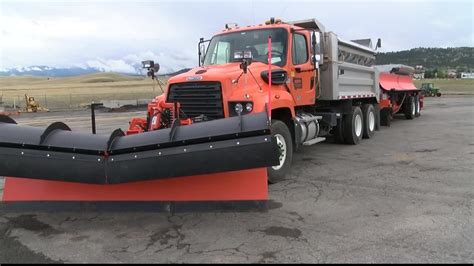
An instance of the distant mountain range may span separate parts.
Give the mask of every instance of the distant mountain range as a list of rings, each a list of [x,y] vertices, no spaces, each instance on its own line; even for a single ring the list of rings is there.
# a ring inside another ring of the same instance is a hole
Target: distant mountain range
[[[94,73],[101,72],[99,69],[93,68],[69,67],[71,68],[60,68],[45,66],[31,66],[29,67],[21,67],[4,69],[0,69],[0,76],[39,76],[58,77],[62,77],[75,76]]]
[[[185,68],[171,73],[165,74],[161,74],[158,76],[173,76],[188,72],[188,71],[192,69],[190,68]]]
[[[86,68],[78,67],[72,67],[64,68],[44,66],[30,66],[28,67],[21,67],[4,69],[0,69],[0,76],[35,76],[58,77],[66,77],[82,75],[103,72],[107,72],[102,69],[90,67],[84,67]],[[186,72],[190,70],[189,68],[185,68],[171,73],[164,74],[160,74],[160,76],[172,76],[180,74]],[[136,73],[120,73],[122,74],[140,76],[144,75],[144,73],[140,73],[140,69],[137,69]]]
[[[377,54],[376,64],[403,64],[411,66],[421,65],[428,69],[441,68],[450,68],[459,69],[463,71],[474,69],[474,47],[460,47],[456,48],[418,48],[402,51],[381,53]],[[39,66],[31,66],[27,67],[21,67],[4,69],[0,69],[0,76],[36,76],[63,77],[76,76],[101,72],[106,72],[105,69],[92,67],[61,67]],[[122,74],[142,76],[146,73],[141,71],[141,65],[134,65],[135,73],[122,73]],[[159,76],[172,76],[186,72],[190,70],[188,67],[180,70],[165,74],[159,73]]]

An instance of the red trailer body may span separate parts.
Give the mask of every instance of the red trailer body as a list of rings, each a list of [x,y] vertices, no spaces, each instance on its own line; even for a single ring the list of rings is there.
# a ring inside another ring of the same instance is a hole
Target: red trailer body
[[[405,71],[401,72],[396,71],[400,68],[393,67],[389,72],[382,72],[379,74],[380,94],[380,99],[379,104],[381,124],[389,127],[393,115],[400,113],[404,113],[407,119],[412,119],[420,115],[423,104],[424,97],[422,95],[420,90],[413,83],[413,81],[409,71],[406,70],[411,68],[407,66],[403,66]]]

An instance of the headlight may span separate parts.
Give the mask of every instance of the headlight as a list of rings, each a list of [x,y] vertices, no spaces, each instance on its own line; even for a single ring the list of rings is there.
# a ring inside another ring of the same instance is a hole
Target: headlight
[[[250,113],[253,109],[253,105],[250,101],[249,103],[247,103],[245,108],[248,113]]]
[[[243,111],[243,105],[240,103],[238,103],[236,104],[234,109],[237,114],[241,114]]]
[[[247,114],[252,112],[253,110],[253,102],[245,101],[241,101],[243,102],[229,102],[229,108],[230,116],[246,115]]]

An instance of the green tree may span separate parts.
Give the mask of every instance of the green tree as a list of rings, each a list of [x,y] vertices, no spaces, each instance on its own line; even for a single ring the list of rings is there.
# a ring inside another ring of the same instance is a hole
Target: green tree
[[[438,70],[438,74],[437,77],[441,79],[447,78],[447,71],[446,69],[442,69],[442,68]]]
[[[425,72],[424,78],[425,77],[427,79],[434,78],[434,71],[430,69],[426,69]]]

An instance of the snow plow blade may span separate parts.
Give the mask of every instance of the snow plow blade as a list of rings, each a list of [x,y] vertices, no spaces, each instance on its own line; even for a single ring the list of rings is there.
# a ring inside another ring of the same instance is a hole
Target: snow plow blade
[[[45,129],[28,126],[18,125],[9,117],[0,117],[0,176],[4,176],[95,184],[115,184],[175,177],[197,175],[266,167],[278,165],[279,151],[275,140],[271,135],[266,112],[242,116],[215,120],[153,131],[127,136],[120,130],[116,130],[109,136],[96,135],[72,132],[65,123],[55,122]]]

